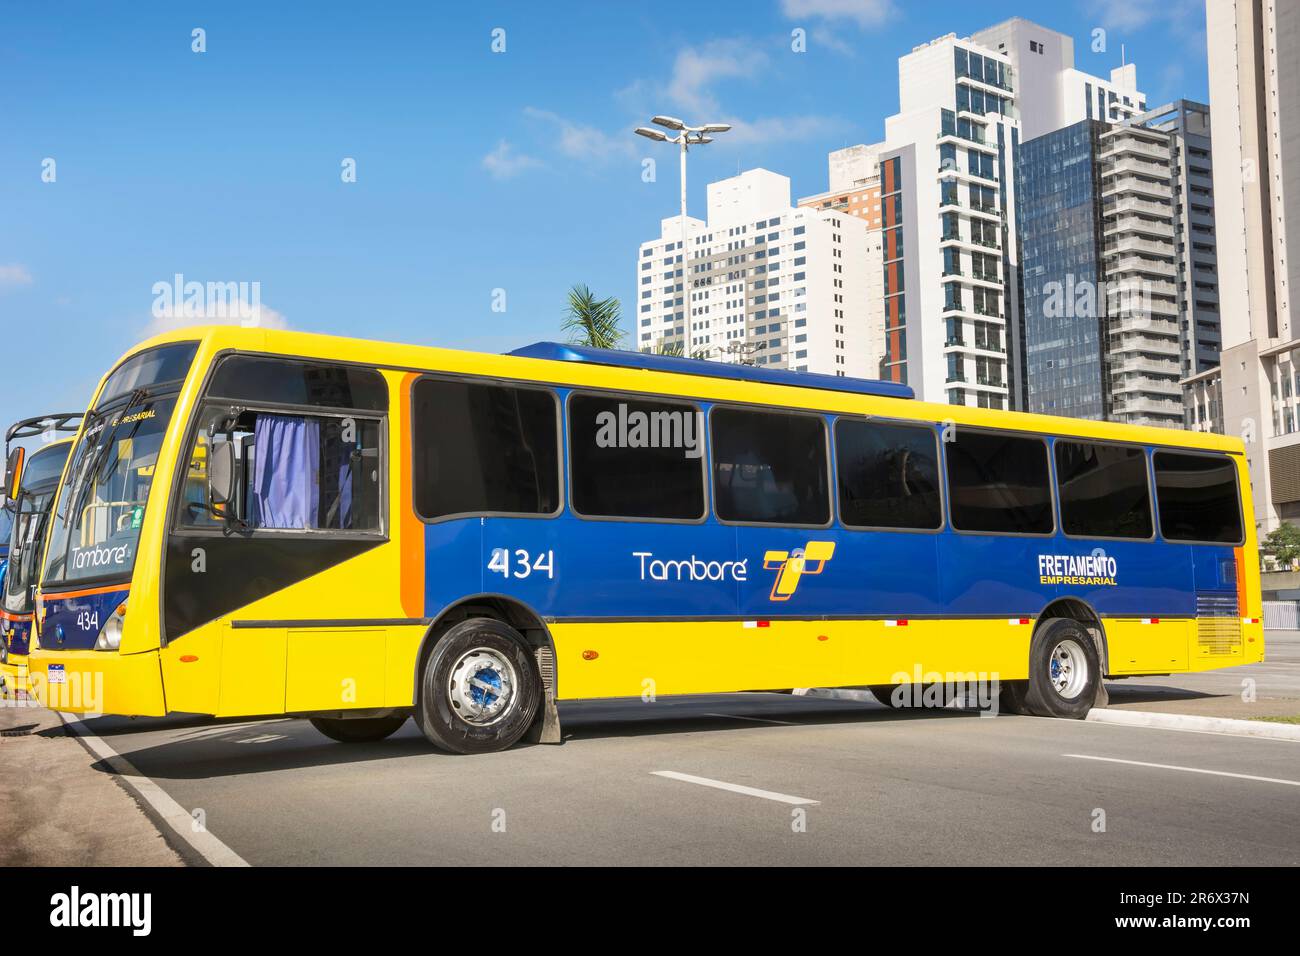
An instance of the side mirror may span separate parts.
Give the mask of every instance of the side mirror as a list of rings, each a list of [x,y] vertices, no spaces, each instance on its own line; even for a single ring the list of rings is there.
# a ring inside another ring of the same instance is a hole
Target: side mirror
[[[235,496],[235,463],[233,443],[226,441],[212,441],[208,450],[208,470],[207,485],[209,503],[215,508],[228,505]]]
[[[17,447],[11,451],[6,464],[5,483],[4,491],[8,501],[16,501],[21,485],[22,474],[25,462],[25,448]]]

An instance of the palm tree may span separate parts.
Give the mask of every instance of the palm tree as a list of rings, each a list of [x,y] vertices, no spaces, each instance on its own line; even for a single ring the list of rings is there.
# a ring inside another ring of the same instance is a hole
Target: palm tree
[[[568,303],[563,328],[569,335],[571,344],[608,349],[617,349],[625,333],[619,326],[621,315],[621,307],[618,298],[597,299],[586,285],[576,285],[568,291]]]

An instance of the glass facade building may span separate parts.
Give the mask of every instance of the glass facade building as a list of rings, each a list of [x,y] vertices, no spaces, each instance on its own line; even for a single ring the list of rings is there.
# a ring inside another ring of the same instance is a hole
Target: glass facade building
[[[1108,417],[1109,405],[1104,316],[1106,303],[1103,287],[1101,197],[1097,138],[1103,127],[1095,121],[1087,120],[1021,143],[1017,166],[1017,221],[1020,245],[1027,411],[1100,420]]]

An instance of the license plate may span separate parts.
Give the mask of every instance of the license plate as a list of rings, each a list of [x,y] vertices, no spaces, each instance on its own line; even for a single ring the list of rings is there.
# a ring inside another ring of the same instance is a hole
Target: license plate
[[[48,683],[52,685],[57,684],[66,684],[66,679],[65,666],[60,664],[52,664],[48,666]]]

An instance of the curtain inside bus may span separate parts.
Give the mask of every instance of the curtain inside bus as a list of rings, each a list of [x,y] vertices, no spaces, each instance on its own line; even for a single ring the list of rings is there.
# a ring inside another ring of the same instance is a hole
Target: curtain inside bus
[[[320,496],[319,482],[320,442],[320,421],[297,416],[259,414],[256,422],[254,470],[248,510],[249,522],[255,527],[287,529],[313,528],[317,526]]]

